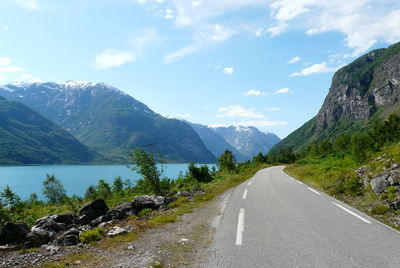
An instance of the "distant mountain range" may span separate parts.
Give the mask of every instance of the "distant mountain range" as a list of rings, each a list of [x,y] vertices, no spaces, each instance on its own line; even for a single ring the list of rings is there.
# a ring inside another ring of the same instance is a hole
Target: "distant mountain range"
[[[366,129],[377,120],[381,120],[391,113],[395,113],[400,114],[400,43],[397,43],[386,49],[378,49],[370,52],[360,57],[350,64],[340,69],[334,74],[331,87],[327,96],[318,114],[313,118],[288,136],[273,148],[273,151],[277,151],[286,146],[291,146],[296,150],[300,150],[314,141],[320,141],[323,139],[332,139],[343,133],[349,134]]]
[[[260,131],[254,127],[235,126],[214,128],[198,124],[191,123],[191,125],[198,134],[208,149],[217,157],[223,153],[227,149],[232,151],[237,161],[242,162],[247,160],[251,160],[254,156],[260,152],[264,154],[268,152],[272,147],[280,141],[279,137],[272,133],[265,133]]]
[[[101,156],[89,149],[66,131],[30,108],[20,103],[7,100],[0,96],[0,165],[13,164],[28,164],[85,163],[101,159]]]
[[[205,146],[197,134],[187,123],[174,119],[168,119],[154,112],[145,105],[132,97],[113,87],[104,84],[79,81],[70,81],[65,83],[27,83],[11,84],[0,87],[0,94],[8,99],[20,102],[33,109],[67,130],[83,143],[108,157],[112,157],[119,162],[126,161],[127,152],[136,146],[143,147],[149,144],[154,144],[150,150],[161,153],[167,161],[182,162],[195,161],[193,162],[215,162],[215,157]]]

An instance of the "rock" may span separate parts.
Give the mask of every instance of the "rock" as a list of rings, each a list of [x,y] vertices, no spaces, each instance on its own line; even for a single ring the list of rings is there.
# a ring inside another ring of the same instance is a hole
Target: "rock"
[[[179,191],[176,196],[178,197],[182,197],[191,198],[194,196],[188,191]]]
[[[77,224],[82,225],[86,225],[90,223],[91,221],[89,217],[85,215],[82,215],[81,217],[80,215],[76,221]]]
[[[386,154],[382,154],[384,155],[380,156],[374,160],[372,161],[377,162],[387,159],[386,158],[389,156]]]
[[[165,198],[161,196],[147,195],[141,195],[143,196],[138,196],[134,199],[133,204],[135,211],[141,211],[141,210],[146,208],[150,208],[153,210],[162,210],[167,208],[166,205]]]
[[[56,215],[55,220],[57,222],[66,224],[68,226],[73,224],[76,223],[79,217],[76,215],[72,213],[63,213],[65,214],[60,214]]]
[[[359,176],[365,176],[368,171],[368,166],[363,166],[359,168],[356,170],[356,171]]]
[[[0,233],[0,245],[11,244],[11,243],[22,242],[26,240],[26,237],[30,230],[26,223],[18,222],[7,222],[1,230]]]
[[[79,235],[79,230],[75,228],[73,228],[65,232],[60,236],[55,239],[54,244],[60,246],[71,246],[76,245],[80,242]]]
[[[391,164],[390,169],[392,170],[400,168],[400,165],[396,163],[392,163],[394,164]]]
[[[107,218],[104,214],[103,216],[101,216],[97,218],[89,223],[90,226],[95,227],[99,226],[101,223],[109,221],[108,220],[108,216]]]
[[[79,214],[80,216],[85,215],[92,221],[99,217],[100,216],[105,215],[109,209],[107,205],[103,199],[96,199],[83,207],[80,209]]]
[[[127,233],[127,230],[123,228],[118,226],[114,226],[108,233],[107,231],[107,236],[112,237],[113,237],[123,234]]]
[[[34,227],[49,231],[49,232],[58,233],[66,230],[66,226],[67,226],[65,223],[59,222],[56,221],[59,215],[50,215],[45,217],[44,217],[37,220],[35,225]]]
[[[134,202],[124,202],[116,206],[111,210],[108,213],[107,211],[107,215],[110,215],[112,219],[122,219],[136,214],[136,210],[134,208]]]
[[[37,247],[48,243],[49,242],[54,238],[56,234],[53,232],[48,231],[37,227],[33,227],[31,230],[31,232],[27,234],[27,238],[33,247]]]
[[[389,207],[393,210],[397,210],[400,209],[400,201],[394,201],[396,202],[392,202],[388,203]]]
[[[60,252],[61,252],[61,248],[53,245],[49,245],[51,246],[46,247],[46,249],[49,253],[50,251],[50,255],[54,255]]]
[[[370,182],[369,182],[371,186],[373,191],[377,194],[379,194],[383,193],[390,184],[387,180],[389,176],[389,174],[385,174],[378,177],[376,177],[370,180]]]

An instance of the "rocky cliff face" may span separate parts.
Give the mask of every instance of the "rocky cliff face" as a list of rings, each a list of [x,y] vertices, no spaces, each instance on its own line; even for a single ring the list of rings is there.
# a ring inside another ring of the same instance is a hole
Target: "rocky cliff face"
[[[372,51],[339,70],[334,74],[331,87],[327,96],[317,116],[292,133],[273,148],[273,152],[287,146],[293,146],[297,151],[312,142],[327,138],[332,139],[343,133],[352,133],[367,128],[370,123],[376,118],[383,118],[391,113],[400,113],[400,42],[385,49],[380,49]]]
[[[397,44],[387,49],[381,49],[373,51],[361,57],[351,64],[341,69],[334,75],[331,88],[320,111],[317,116],[316,121],[317,126],[316,131],[320,132],[332,126],[339,121],[345,119],[353,121],[358,120],[366,122],[381,108],[386,111],[392,111],[399,104],[400,94],[400,56],[397,52],[400,48],[400,44]]]

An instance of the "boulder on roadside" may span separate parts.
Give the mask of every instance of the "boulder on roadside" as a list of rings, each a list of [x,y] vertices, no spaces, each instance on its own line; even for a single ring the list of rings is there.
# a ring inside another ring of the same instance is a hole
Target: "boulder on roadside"
[[[80,242],[79,237],[79,230],[75,228],[71,228],[71,229],[65,232],[59,236],[54,240],[54,244],[60,246],[71,246],[76,245]]]
[[[20,242],[26,241],[26,237],[30,230],[26,223],[18,222],[7,222],[1,230],[0,233],[0,245],[10,244]]]
[[[31,246],[36,247],[46,244],[52,240],[56,235],[56,233],[43,229],[37,227],[33,227],[31,230],[31,232],[27,234],[27,238],[31,245]]]
[[[59,215],[54,214],[38,219],[36,222],[34,227],[32,228],[39,228],[53,233],[57,233],[65,231],[67,228],[67,224],[62,222],[58,222],[57,220],[59,219]]]
[[[92,221],[99,217],[100,216],[105,215],[109,210],[108,206],[107,205],[103,199],[96,199],[83,207],[79,210],[79,214],[80,216],[85,215]]]
[[[378,195],[384,192],[390,185],[389,181],[387,179],[389,178],[389,174],[381,174],[381,175],[374,178],[369,181],[371,182],[369,182],[373,191]]]
[[[114,226],[108,233],[107,231],[107,236],[112,237],[113,237],[123,234],[127,233],[127,230],[123,228],[118,226]]]
[[[153,210],[163,210],[167,208],[166,199],[162,196],[146,195],[142,195],[136,197],[133,202],[133,207],[136,211],[140,211],[143,209],[149,208]]]

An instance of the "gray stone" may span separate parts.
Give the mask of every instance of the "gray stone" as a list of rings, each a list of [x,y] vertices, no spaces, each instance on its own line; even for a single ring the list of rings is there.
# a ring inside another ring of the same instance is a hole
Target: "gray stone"
[[[370,184],[373,190],[376,194],[380,194],[384,192],[390,184],[387,180],[389,176],[388,174],[385,174],[379,177],[376,177],[370,180]]]
[[[165,198],[161,196],[147,195],[141,195],[143,196],[138,196],[134,199],[133,204],[134,209],[137,211],[141,211],[141,210],[146,208],[150,208],[154,210],[161,210],[166,209],[166,205]]]
[[[26,237],[30,230],[26,223],[18,222],[7,222],[1,230],[0,233],[0,245],[9,244],[18,242],[22,242],[26,240]]]
[[[79,237],[79,230],[75,228],[73,228],[65,232],[60,236],[55,239],[54,244],[60,246],[71,246],[76,245],[80,242]]]
[[[127,233],[127,230],[123,228],[118,226],[114,226],[108,233],[107,231],[107,236],[112,237],[113,237],[123,234]]]
[[[108,206],[107,205],[103,199],[96,199],[83,207],[80,209],[79,214],[80,216],[85,215],[92,221],[99,217],[100,216],[105,215],[109,210]]]
[[[31,230],[31,232],[27,234],[27,238],[33,247],[37,247],[46,244],[52,240],[56,235],[54,232],[51,232],[37,227],[33,227]]]

